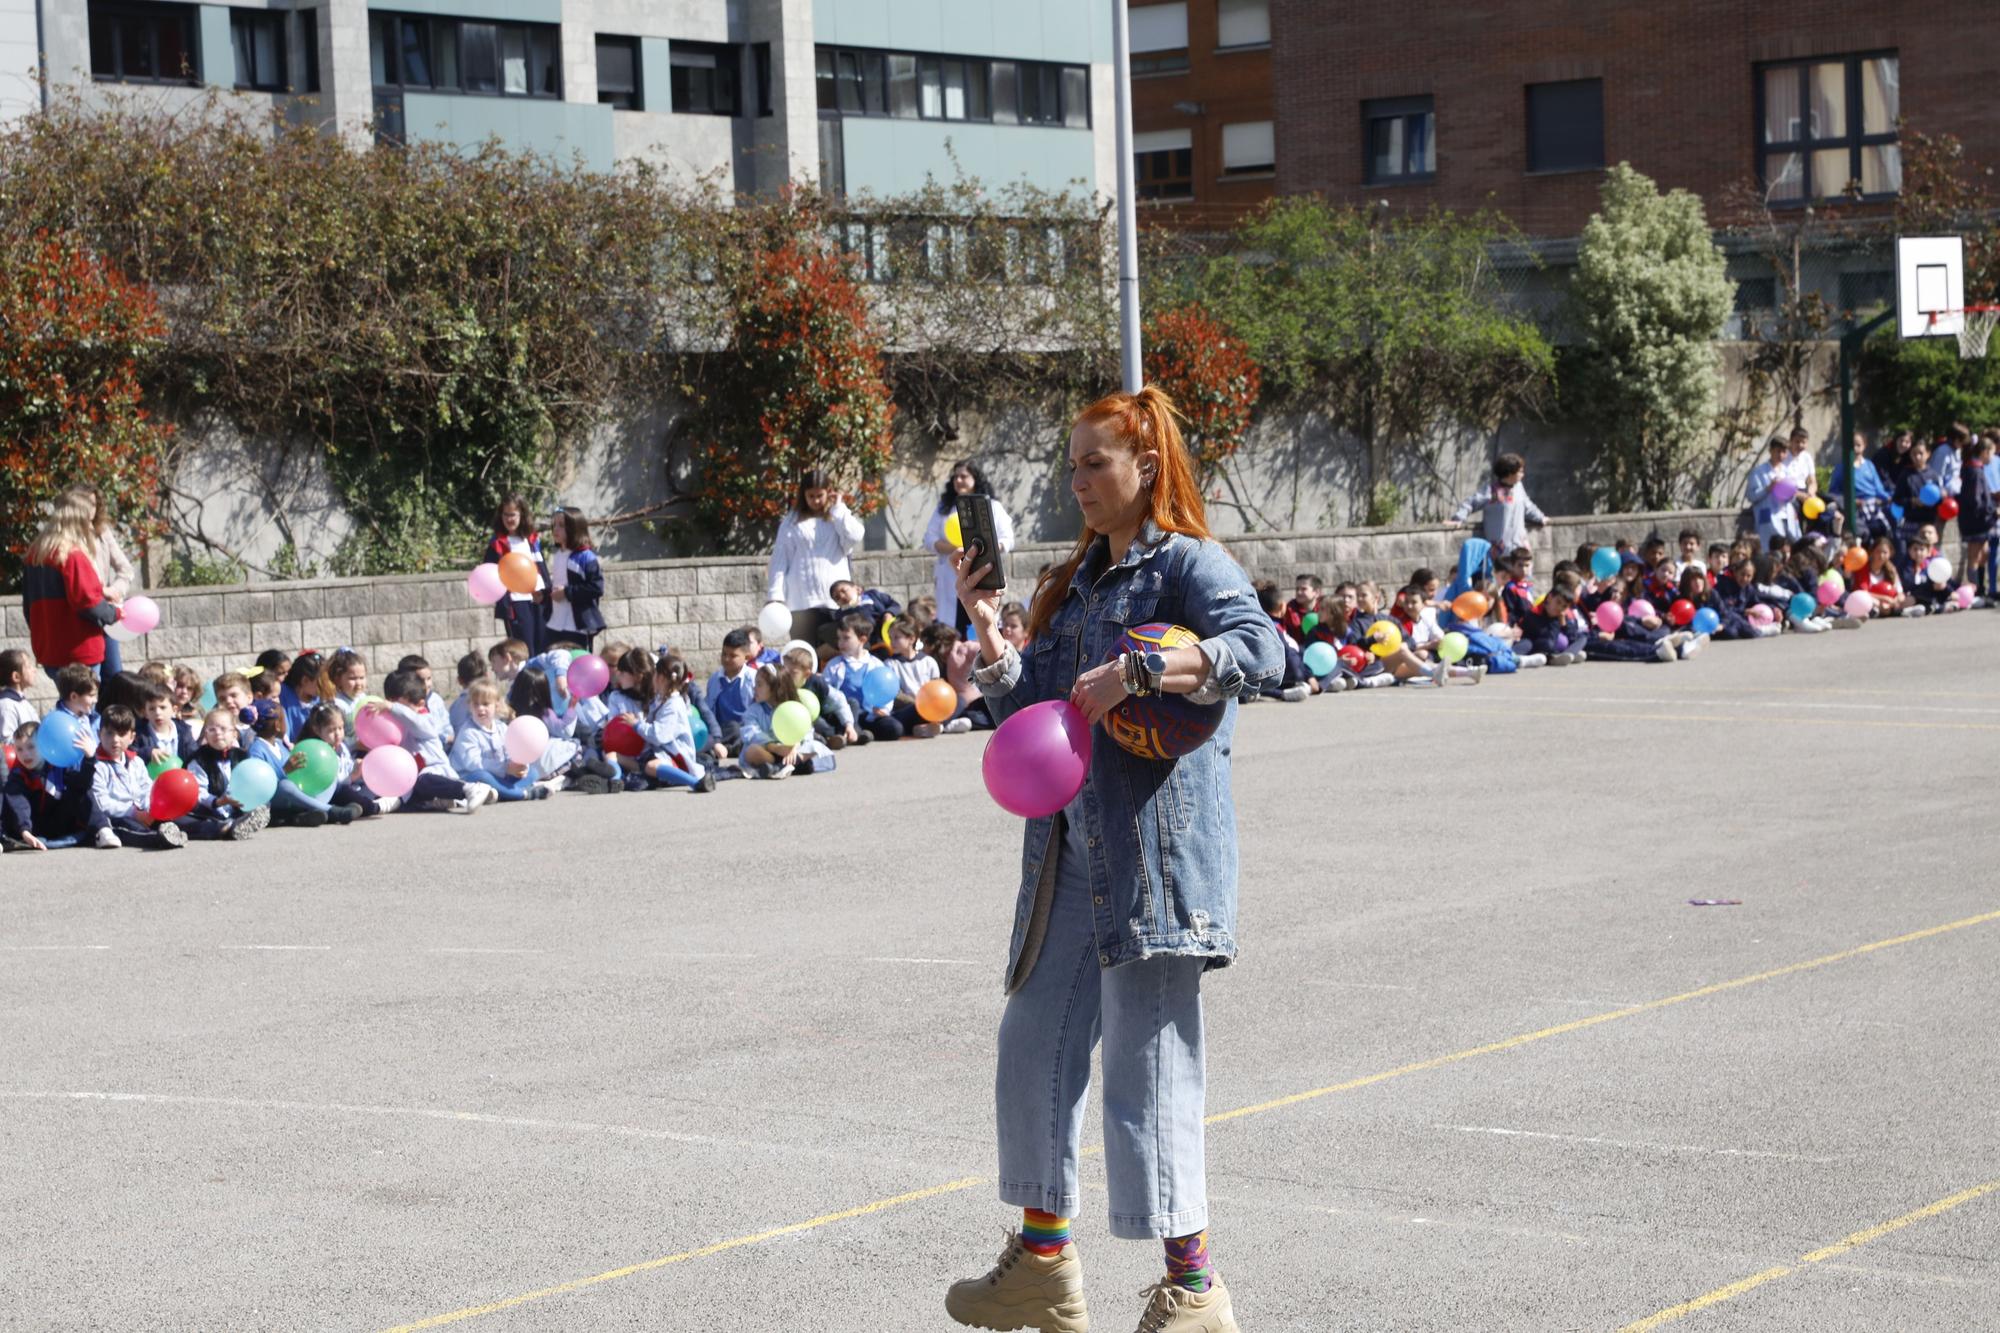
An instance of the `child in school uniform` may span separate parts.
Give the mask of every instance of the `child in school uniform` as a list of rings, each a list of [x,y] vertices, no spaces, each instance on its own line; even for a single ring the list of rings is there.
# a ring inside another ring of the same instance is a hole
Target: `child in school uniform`
[[[0,847],[7,851],[44,851],[83,845],[112,848],[122,845],[110,833],[108,820],[91,802],[91,774],[84,770],[62,771],[43,763],[35,741],[40,723],[30,721],[17,728],[8,738],[16,749],[16,761],[5,777],[4,797],[0,797]]]
[[[547,601],[550,574],[543,558],[540,540],[525,500],[516,494],[502,502],[495,519],[496,532],[485,553],[484,562],[496,563],[509,554],[526,554],[536,566],[537,579],[535,589],[530,593],[505,592],[494,605],[494,615],[505,627],[509,637],[526,645],[525,657],[538,654],[547,648]]]
[[[711,739],[733,755],[741,752],[740,730],[742,720],[754,700],[754,677],[752,631],[744,627],[728,631],[724,637],[719,656],[719,668],[709,678],[706,689],[706,701],[715,718],[716,730],[711,732]]]
[[[579,509],[564,506],[553,515],[551,528],[552,548],[549,555],[548,643],[573,645],[588,650],[606,625],[600,607],[605,580],[599,558],[592,545],[588,520]]]
[[[189,818],[212,820],[225,824],[227,836],[240,840],[266,828],[271,816],[267,806],[247,810],[228,793],[229,780],[235,765],[248,758],[247,750],[241,746],[238,710],[219,705],[205,715],[196,750],[185,766],[197,780],[199,799]],[[192,828],[185,828],[193,836],[198,836]]]
[[[372,818],[391,813],[400,808],[402,799],[378,795],[368,790],[358,773],[358,764],[345,739],[346,718],[333,705],[323,702],[314,706],[301,727],[297,740],[318,739],[334,751],[337,763],[335,787],[322,797],[328,808],[348,807],[359,812],[351,818]],[[288,756],[288,766],[297,764],[298,759]],[[310,802],[314,799],[300,794],[303,800]]]
[[[602,700],[576,701],[560,688],[562,679],[537,666],[524,667],[507,689],[506,707],[516,717],[526,716],[541,717],[550,734],[549,747],[531,771],[537,781],[551,783],[563,790],[594,794],[624,791],[617,767],[591,752],[591,734],[580,731],[580,720],[584,703],[595,703],[602,709]]]
[[[149,766],[156,755],[162,753],[172,756],[179,765],[185,765],[199,745],[193,727],[175,716],[170,691],[148,682],[141,694],[142,706],[134,749]]]
[[[492,787],[501,802],[547,799],[555,784],[538,782],[530,765],[519,763],[508,754],[505,740],[506,730],[500,720],[501,698],[498,688],[489,680],[476,680],[468,689],[469,704],[467,725],[457,732],[450,749],[451,766],[463,781]]]
[[[825,663],[824,674],[828,682],[845,695],[855,719],[857,731],[877,741],[901,740],[905,730],[888,705],[871,709],[866,705],[864,682],[879,660],[868,652],[867,641],[872,626],[865,615],[850,615],[837,624],[835,642],[836,654]]]
[[[619,756],[619,765],[628,774],[627,789],[676,787],[707,793],[715,790],[716,776],[704,767],[697,752],[685,690],[689,671],[680,656],[672,654],[648,662],[643,650],[634,649],[627,662],[636,656],[639,670],[629,673],[629,685],[622,686],[611,707],[638,733],[645,746],[639,756]],[[748,712],[739,725],[739,737],[748,724]],[[758,668],[758,675],[778,668]]]
[[[495,789],[480,782],[464,782],[452,766],[443,742],[445,718],[429,713],[424,686],[415,672],[392,672],[383,684],[386,704],[372,701],[364,707],[370,712],[388,711],[402,727],[402,746],[416,757],[420,772],[405,802],[405,809],[445,810],[468,815],[496,798]]]
[[[829,769],[832,761],[810,732],[796,744],[786,744],[778,740],[772,730],[775,710],[784,703],[797,701],[797,687],[790,672],[780,666],[767,665],[756,670],[754,685],[754,702],[742,721],[743,767],[755,777],[774,780],[787,778],[794,773],[810,774],[824,770],[815,760],[823,756]]]
[[[1924,527],[1937,525],[1939,521],[1936,503],[1924,504],[1921,498],[1927,489],[1940,490],[1928,469],[1931,453],[1929,445],[1922,439],[1912,441],[1908,455],[1912,470],[1899,484],[1895,504],[1902,512],[1896,528],[1896,545],[1900,550]]]
[[[1530,607],[1522,616],[1519,625],[1523,636],[1520,644],[1544,659],[1547,665],[1559,667],[1582,662],[1585,658],[1588,631],[1575,607],[1575,585],[1557,580],[1541,598],[1539,605]]]
[[[278,703],[285,717],[288,737],[295,741],[301,738],[304,722],[321,699],[321,682],[325,664],[319,652],[307,651],[293,659],[283,678],[278,691]]]
[[[909,615],[892,623],[889,629],[890,655],[886,660],[899,678],[898,693],[892,707],[891,717],[903,728],[906,735],[918,739],[930,739],[942,733],[941,725],[922,718],[916,708],[916,696],[923,685],[940,677],[936,661],[918,651],[922,627],[916,624],[917,616]]]
[[[345,740],[349,747],[359,751],[354,732],[354,718],[360,697],[366,692],[367,666],[361,655],[343,647],[329,659],[320,686],[321,698],[336,708],[345,721]]]
[[[1913,603],[1906,593],[1895,563],[1896,547],[1887,537],[1877,540],[1869,549],[1869,564],[1848,577],[1849,591],[1866,591],[1874,602],[1870,618],[1882,618],[1900,614]]]
[[[1757,560],[1770,560],[1768,555],[1754,557],[1746,553],[1738,556],[1705,587],[1705,600],[1694,602],[1698,609],[1705,605],[1716,611],[1722,622],[1713,637],[1721,640],[1774,637],[1782,632],[1783,624],[1775,615],[1766,623],[1760,625],[1750,618],[1750,609],[1757,605],[1769,605],[1774,612],[1779,609],[1766,597],[1756,576]],[[1683,586],[1689,582],[1689,576],[1683,575]],[[1693,577],[1700,580],[1703,576],[1691,571]]]
[[[39,715],[32,704],[26,701],[26,693],[34,687],[37,680],[35,664],[26,650],[10,649],[0,653],[0,741],[12,737],[23,725],[38,720]]]
[[[190,835],[210,839],[222,836],[218,822],[187,817],[191,830],[174,821],[155,820],[150,812],[152,781],[145,764],[129,747],[137,728],[135,716],[124,705],[111,705],[104,710],[99,748],[89,764],[91,805],[107,823],[93,834],[97,847],[138,847],[154,851],[184,847]]]
[[[1521,454],[1502,453],[1494,462],[1491,479],[1458,506],[1446,526],[1455,532],[1475,511],[1481,515],[1483,540],[1493,549],[1509,551],[1528,544],[1530,526],[1544,526],[1547,519],[1528,496],[1524,484],[1526,464]]]
[[[281,780],[270,801],[270,818],[273,826],[315,828],[331,823],[347,824],[360,815],[358,811],[339,806],[338,813],[325,792],[316,797],[309,796],[294,782],[294,776],[305,760],[303,756],[294,757],[294,745],[288,735],[283,712],[274,699],[260,699],[253,707],[255,715],[251,728],[252,737],[247,747],[248,757],[269,764]]]
[[[454,736],[454,727],[450,720],[450,711],[439,693],[435,690],[432,667],[422,655],[412,654],[405,656],[397,663],[396,671],[416,674],[424,692],[424,708],[433,719],[438,720],[443,730],[443,740],[448,752]]]
[[[855,727],[852,709],[844,693],[830,684],[818,670],[815,655],[803,647],[794,647],[784,654],[783,665],[791,675],[800,697],[810,692],[820,705],[813,724],[815,736],[831,751],[837,751],[849,744],[863,744],[872,738]]]

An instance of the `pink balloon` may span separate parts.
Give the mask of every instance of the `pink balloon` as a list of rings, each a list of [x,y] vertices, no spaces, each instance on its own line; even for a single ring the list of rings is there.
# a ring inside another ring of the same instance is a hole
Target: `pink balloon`
[[[1594,614],[1595,622],[1599,629],[1606,632],[1615,632],[1623,623],[1626,617],[1625,609],[1614,601],[1607,600],[1598,606]]]
[[[531,766],[541,759],[550,742],[550,736],[545,723],[539,717],[521,716],[510,723],[505,732],[504,742],[507,755],[517,764]]]
[[[1959,609],[1969,609],[1975,599],[1975,593],[1973,587],[1969,584],[1961,584],[1953,593],[1953,600]]]
[[[1747,617],[1753,623],[1759,625],[1766,625],[1772,623],[1775,619],[1775,613],[1771,607],[1760,603],[1752,605],[1748,610]]]
[[[1053,815],[1075,798],[1087,777],[1092,748],[1091,728],[1081,712],[1066,700],[1050,700],[1023,708],[1002,724],[987,745],[982,760],[983,777],[990,795],[1003,809],[1029,819]]]
[[[134,635],[143,635],[151,632],[160,622],[160,611],[158,605],[151,599],[142,595],[128,597],[123,604],[120,619],[125,628]]]
[[[571,661],[566,677],[567,687],[572,698],[579,700],[593,698],[600,694],[609,683],[610,670],[603,658],[594,654],[587,654]]]
[[[1875,605],[1873,597],[1867,591],[1857,590],[1848,595],[1844,604],[1847,615],[1855,619],[1866,619],[1871,613]]]
[[[388,746],[372,750],[361,760],[361,773],[368,790],[378,797],[401,799],[410,793],[418,776],[418,767],[414,756],[398,746]]]
[[[361,746],[370,751],[382,748],[400,747],[403,739],[403,727],[389,712],[364,712],[357,713],[355,721],[355,735]]]
[[[482,605],[493,605],[506,595],[506,589],[501,579],[498,565],[490,562],[478,565],[467,575],[466,584],[468,593],[475,602]]]
[[[1651,602],[1643,598],[1638,598],[1633,600],[1626,610],[1627,617],[1639,621],[1657,617],[1657,611]]]
[[[1842,588],[1837,582],[1822,582],[1817,585],[1815,594],[1817,602],[1822,606],[1830,606],[1841,597]]]

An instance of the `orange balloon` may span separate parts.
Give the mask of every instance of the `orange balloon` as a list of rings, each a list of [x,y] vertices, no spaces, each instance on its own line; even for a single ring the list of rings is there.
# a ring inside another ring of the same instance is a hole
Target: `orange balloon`
[[[940,724],[948,720],[957,712],[959,701],[957,691],[945,680],[932,680],[924,684],[918,691],[915,707],[920,716],[927,721]]]
[[[1842,557],[1842,565],[1849,573],[1856,573],[1866,567],[1869,562],[1869,557],[1865,548],[1858,545],[1847,548]]]
[[[1469,621],[1476,620],[1485,614],[1490,606],[1489,599],[1483,594],[1474,590],[1468,590],[1460,595],[1452,602],[1452,609],[1459,618]]]
[[[522,594],[532,594],[536,589],[538,574],[534,559],[519,551],[502,556],[498,563],[501,582],[511,592]]]

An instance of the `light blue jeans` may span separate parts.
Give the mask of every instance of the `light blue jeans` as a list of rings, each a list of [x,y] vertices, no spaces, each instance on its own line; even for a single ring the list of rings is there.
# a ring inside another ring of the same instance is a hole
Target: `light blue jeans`
[[[1067,843],[1062,847],[1045,941],[1027,981],[1009,997],[1000,1026],[996,1094],[1001,1199],[1009,1204],[1073,1217],[1079,1212],[1078,1159],[1093,1047],[1102,1039],[1104,1140],[1112,1235],[1129,1240],[1187,1236],[1208,1226],[1204,1149],[1205,1059],[1200,983],[1205,959],[1160,955],[1106,969],[1100,967],[1086,868]]]

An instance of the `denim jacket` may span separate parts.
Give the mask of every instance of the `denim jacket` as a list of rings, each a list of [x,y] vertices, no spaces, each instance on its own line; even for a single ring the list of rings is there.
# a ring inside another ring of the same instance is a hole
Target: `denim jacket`
[[[1101,539],[1085,558],[1047,632],[973,676],[999,722],[1033,702],[1066,698],[1078,674],[1109,659],[1125,628],[1153,622],[1182,625],[1199,635],[1211,676],[1196,701],[1228,701],[1221,725],[1208,743],[1175,761],[1147,760],[1130,754],[1098,731],[1081,803],[1100,966],[1109,968],[1158,954],[1205,957],[1213,967],[1227,964],[1236,955],[1237,847],[1229,767],[1237,697],[1249,686],[1277,677],[1285,660],[1275,624],[1260,606],[1247,575],[1218,543],[1162,532],[1149,522],[1121,561],[1109,569],[1106,543]],[[1045,928],[1064,831],[1061,814],[1028,822],[1006,984],[1011,993],[1031,974]]]

